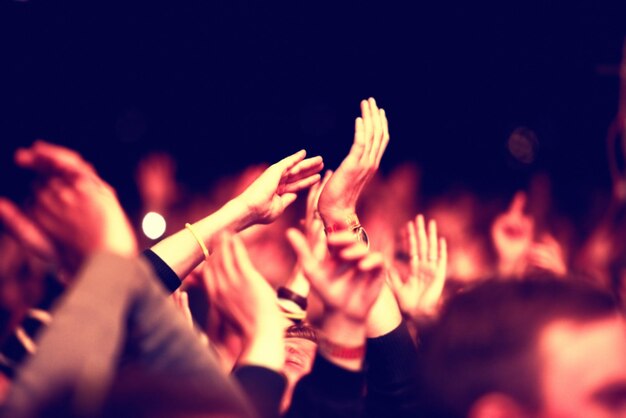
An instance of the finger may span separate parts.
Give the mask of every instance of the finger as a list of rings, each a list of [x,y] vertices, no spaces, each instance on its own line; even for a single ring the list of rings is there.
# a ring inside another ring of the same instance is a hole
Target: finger
[[[311,157],[300,162],[290,169],[287,173],[287,180],[297,180],[301,178],[307,177],[313,174],[318,173],[322,170],[324,165],[323,160],[321,156]]]
[[[382,254],[378,252],[370,252],[367,256],[360,260],[357,266],[359,271],[364,272],[373,272],[379,269],[381,270],[384,266],[384,258]]]
[[[369,153],[368,158],[371,165],[376,167],[376,162],[378,153],[382,144],[382,123],[380,119],[380,113],[374,98],[369,98],[368,103],[369,101],[372,123],[372,146]]]
[[[333,248],[333,250],[339,250],[344,247],[354,244],[358,240],[353,232],[348,230],[329,233],[327,236],[327,241],[329,248]]]
[[[445,274],[447,269],[447,260],[448,256],[447,247],[447,242],[445,238],[440,238],[439,241],[439,249],[438,268],[437,266],[438,271],[443,271],[443,275],[445,278]]]
[[[373,144],[373,126],[372,115],[370,107],[370,104],[368,100],[363,100],[361,103],[361,110],[364,128],[364,136],[365,140],[364,145],[364,150],[363,154],[361,158],[369,159],[369,158]]]
[[[92,166],[88,163],[76,152],[70,149],[39,140],[34,143],[32,147],[25,149],[18,149],[15,154],[15,162],[20,166],[24,168],[28,168],[44,174],[73,175],[94,174],[95,172]]]
[[[358,162],[366,152],[367,141],[364,123],[363,118],[359,117],[355,121],[355,132],[353,144],[350,150],[349,154],[354,157]]]
[[[438,259],[438,242],[436,222],[434,220],[430,220],[428,224],[428,242],[429,240],[428,260],[434,262]]]
[[[309,187],[317,183],[321,180],[321,176],[319,174],[315,174],[308,177],[292,182],[285,184],[282,188],[281,193],[296,193]]]
[[[320,182],[314,183],[309,189],[307,196],[307,202],[305,220],[309,225],[314,216],[317,204],[317,202],[321,187],[321,180]]]
[[[49,188],[45,188],[37,191],[35,198],[36,198],[36,212],[40,214],[45,213],[50,216],[53,216],[58,219],[64,217],[65,210],[66,206],[60,199],[58,193],[53,190]]]
[[[287,171],[294,167],[297,164],[303,160],[306,156],[306,151],[303,149],[283,159],[269,167],[268,169],[274,169],[278,170],[282,173]]]
[[[359,260],[363,258],[368,254],[369,250],[367,246],[363,243],[359,241],[360,242],[355,242],[351,245],[342,249],[338,254],[339,258],[345,261],[355,261]]]
[[[508,211],[509,213],[523,215],[527,200],[526,193],[522,191],[518,191],[514,196],[509,207]]]
[[[67,207],[72,205],[75,203],[76,195],[76,189],[73,181],[72,184],[68,184],[68,182],[62,178],[57,177],[53,177],[47,182],[46,187],[51,195],[51,196],[55,197],[58,202],[61,206]]]
[[[285,193],[280,195],[281,203],[282,201],[283,208],[286,208],[294,202],[297,198],[297,194],[290,192],[289,193]]]
[[[238,266],[239,273],[241,274],[243,278],[250,278],[254,275],[259,274],[252,262],[250,258],[247,250],[242,240],[238,235],[233,235],[232,240],[233,248],[235,257],[235,261]]]
[[[540,262],[545,263],[555,259],[555,258],[551,251],[550,251],[545,248],[540,247],[536,245],[530,248],[528,253],[528,257],[531,262]]]
[[[389,131],[388,127],[388,123],[384,109],[380,108],[379,111],[382,127],[382,142],[379,148],[378,153],[376,157],[376,166],[379,166],[390,139]]]
[[[432,293],[435,300],[439,300],[439,299],[444,287],[446,279],[447,248],[446,240],[442,238],[439,243],[440,245],[440,257],[437,261],[437,271],[435,275],[434,279],[431,285]]]
[[[410,259],[410,267],[412,275],[417,275],[419,267],[419,257],[417,237],[416,230],[416,225],[413,221],[409,221],[406,226],[405,230],[407,231],[408,239],[408,243],[409,247],[408,252]]]
[[[424,218],[421,214],[416,217],[417,230],[418,252],[420,261],[424,262],[428,261],[428,243]]]
[[[286,233],[288,240],[293,248],[304,271],[307,277],[313,286],[318,285],[318,275],[316,274],[319,267],[319,263],[315,258],[308,244],[304,235],[298,230],[294,228],[289,228]]]
[[[180,294],[180,299],[179,301],[180,305],[188,324],[193,327],[193,317],[190,310],[189,304],[188,293],[185,291],[181,291]]]
[[[216,257],[212,256],[207,261],[202,271],[202,277],[210,304],[215,304],[216,294],[215,286],[214,282],[216,279],[217,274],[215,265],[216,263]]]
[[[4,198],[0,198],[0,222],[5,225],[7,232],[29,251],[41,258],[47,261],[56,261],[56,253],[53,244],[46,234],[12,202]]]

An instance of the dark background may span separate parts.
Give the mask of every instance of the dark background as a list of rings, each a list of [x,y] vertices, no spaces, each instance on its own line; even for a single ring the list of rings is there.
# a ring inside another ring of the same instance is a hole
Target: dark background
[[[11,165],[13,150],[40,138],[79,149],[119,191],[126,206],[138,203],[132,175],[137,159],[152,150],[169,150],[179,161],[179,179],[193,189],[207,188],[216,177],[234,172],[251,163],[275,161],[301,148],[324,156],[328,167],[336,167],[349,148],[360,99],[375,96],[390,118],[392,141],[383,160],[383,171],[409,159],[423,166],[423,192],[430,197],[460,184],[487,196],[506,194],[526,185],[530,174],[546,169],[553,180],[558,203],[569,211],[582,211],[592,191],[610,189],[604,143],[606,131],[617,110],[618,77],[602,66],[618,64],[626,28],[626,2],[508,2],[481,7],[466,1],[444,2],[256,2],[245,0],[100,3],[32,0],[3,2],[1,12],[0,102],[2,109],[0,132],[1,193],[18,199],[25,191],[26,178]],[[505,144],[513,128],[527,126],[536,132],[539,142],[538,158],[529,166],[513,163]]]

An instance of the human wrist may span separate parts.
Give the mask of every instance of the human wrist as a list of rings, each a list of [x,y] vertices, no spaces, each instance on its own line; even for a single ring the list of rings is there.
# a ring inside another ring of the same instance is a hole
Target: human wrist
[[[232,229],[238,232],[258,222],[258,211],[247,202],[241,195],[232,199],[221,208],[232,217],[231,224],[232,222]]]
[[[277,371],[281,371],[284,364],[285,358],[283,331],[281,327],[270,327],[260,328],[256,330],[247,337],[244,337],[244,346],[238,361],[239,364],[244,364],[262,366]]]
[[[340,313],[324,314],[320,328],[318,351],[327,360],[337,365],[346,369],[356,371],[361,370],[365,353],[366,329],[364,320],[355,320]]]
[[[331,209],[325,209],[321,206],[318,207],[318,212],[324,224],[324,227],[327,228],[336,224],[345,224],[347,219],[351,218],[356,216],[356,207],[348,207],[342,208],[334,207]],[[348,229],[348,226],[345,227]]]
[[[402,320],[402,313],[390,288],[385,284],[381,289],[378,298],[371,309],[367,319],[367,338],[376,338],[386,334],[399,326]]]
[[[326,337],[339,344],[351,346],[360,345],[358,344],[366,339],[366,323],[365,319],[355,318],[338,311],[332,312],[325,311],[321,319],[320,330]]]

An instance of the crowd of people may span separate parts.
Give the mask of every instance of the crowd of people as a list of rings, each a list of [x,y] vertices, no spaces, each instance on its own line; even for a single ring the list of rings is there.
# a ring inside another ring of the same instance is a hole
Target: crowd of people
[[[626,276],[625,209],[618,201],[609,206],[602,222],[583,240],[577,238],[575,226],[550,208],[550,179],[538,174],[525,191],[513,191],[507,202],[484,202],[469,191],[454,191],[418,208],[419,170],[411,164],[401,165],[385,176],[377,173],[390,139],[386,113],[373,98],[361,101],[350,150],[336,169],[325,169],[323,159],[300,150],[269,166],[255,166],[232,178],[221,179],[212,192],[191,199],[177,182],[173,157],[154,153],[140,162],[135,177],[145,212],[156,212],[168,219],[165,237],[152,242],[139,231],[139,222],[129,220],[114,190],[78,152],[40,140],[15,152],[15,164],[38,175],[29,201],[20,203],[0,197],[1,301],[5,319],[0,340],[0,414],[9,417],[67,416],[198,417],[613,417],[626,416],[626,323],[623,316]]]

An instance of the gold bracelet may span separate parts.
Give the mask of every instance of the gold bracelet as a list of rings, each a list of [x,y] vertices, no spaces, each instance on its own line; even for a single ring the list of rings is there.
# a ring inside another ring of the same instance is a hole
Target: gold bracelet
[[[193,236],[200,246],[205,259],[209,258],[209,252],[205,244],[200,238],[191,224],[187,223],[186,222],[185,227]]]
[[[281,305],[281,300],[277,299],[277,304],[282,314],[285,318],[290,319],[296,321],[301,321],[305,319],[306,317],[306,311],[304,310],[296,311],[292,311],[282,304]]]

